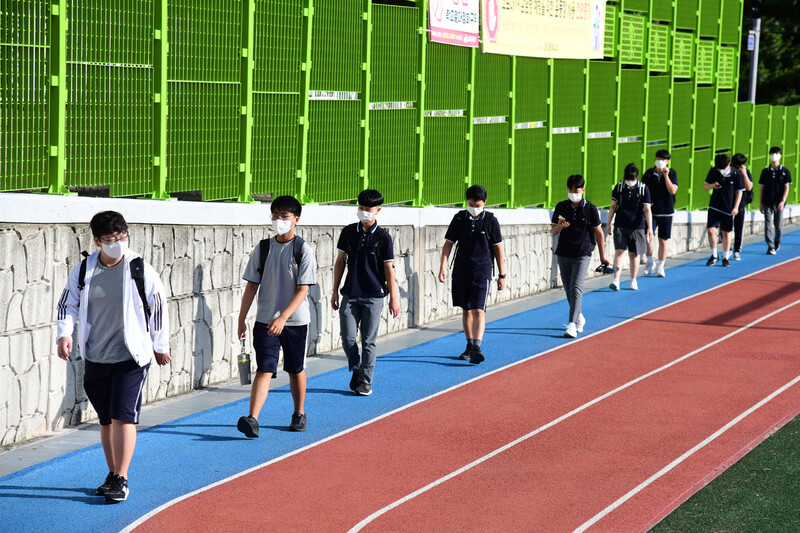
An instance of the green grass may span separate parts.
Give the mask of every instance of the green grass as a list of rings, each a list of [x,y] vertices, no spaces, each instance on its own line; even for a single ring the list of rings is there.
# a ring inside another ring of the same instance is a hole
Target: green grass
[[[654,533],[695,532],[800,532],[800,418],[796,418],[767,439],[707,486],[693,496],[650,531]]]

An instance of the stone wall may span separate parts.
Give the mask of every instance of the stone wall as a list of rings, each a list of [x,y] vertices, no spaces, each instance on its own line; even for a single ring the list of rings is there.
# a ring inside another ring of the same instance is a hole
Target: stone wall
[[[17,443],[96,418],[83,390],[83,360],[62,361],[56,357],[56,306],[70,270],[79,263],[81,250],[95,250],[87,223],[0,223],[0,444]],[[145,403],[179,395],[198,388],[231,380],[237,375],[236,358],[242,348],[236,340],[236,324],[243,287],[241,276],[252,249],[270,233],[265,225],[184,225],[132,222],[129,216],[131,246],[158,270],[168,293],[172,363],[166,367],[151,366],[144,397]],[[385,215],[383,221],[395,238],[395,269],[401,300],[401,314],[391,319],[385,306],[380,335],[458,315],[460,311],[450,306],[449,283],[442,284],[437,279],[441,246],[450,214],[440,215],[438,223],[425,225],[406,223],[392,225]],[[558,286],[549,223],[510,223],[501,216],[508,278],[506,290],[500,293],[493,287],[490,301],[494,303],[523,297]],[[318,265],[317,284],[309,293],[313,316],[309,331],[309,354],[320,354],[340,348],[338,315],[330,306],[336,240],[341,227],[319,224],[298,225],[300,235],[314,246]],[[670,254],[681,253],[705,245],[705,220],[675,225]],[[762,231],[763,221],[750,221],[748,231]],[[252,326],[255,304],[247,324]],[[548,220],[547,211],[536,220]]]

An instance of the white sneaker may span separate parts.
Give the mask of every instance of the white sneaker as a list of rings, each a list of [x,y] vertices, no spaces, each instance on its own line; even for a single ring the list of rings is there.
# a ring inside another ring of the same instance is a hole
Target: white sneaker
[[[741,256],[740,252],[734,252],[733,257],[734,260],[739,261],[741,260]]]
[[[632,279],[630,282],[630,290],[638,290],[638,283],[636,279]]]
[[[618,279],[614,279],[609,286],[613,291],[618,291],[620,290],[619,281]]]
[[[656,268],[654,260],[650,257],[644,270],[643,271],[643,275],[647,276],[654,272]]]
[[[578,333],[584,332],[583,331],[584,327],[586,323],[585,316],[581,313],[580,313],[578,318],[578,322],[576,324],[576,329]]]
[[[571,338],[576,338],[577,336],[577,327],[575,323],[574,322],[570,322],[567,327],[564,333],[564,337]]]
[[[659,266],[658,268],[657,266],[656,273],[657,277],[665,277],[665,270],[664,266]]]

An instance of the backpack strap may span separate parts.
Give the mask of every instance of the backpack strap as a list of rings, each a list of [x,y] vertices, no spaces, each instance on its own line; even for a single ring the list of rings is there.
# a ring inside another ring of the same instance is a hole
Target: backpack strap
[[[296,235],[294,238],[293,247],[293,251],[295,262],[298,267],[298,271],[302,260],[302,254],[303,246],[305,242],[302,238]]]
[[[83,290],[85,286],[85,280],[87,265],[87,259],[90,254],[84,250],[85,251],[81,251],[81,255],[85,258],[81,262],[79,271],[78,288],[79,292]]]
[[[590,240],[591,245],[594,246],[596,245],[596,240],[595,235],[594,228],[590,226],[589,221],[589,215],[590,211],[589,206],[589,202],[584,199],[583,213],[586,225],[588,229]]]
[[[257,270],[259,275],[263,276],[263,272],[267,257],[269,252],[270,244],[270,238],[260,240],[259,247],[259,253],[260,265]]]
[[[147,300],[145,289],[144,276],[144,260],[140,257],[136,257],[130,261],[130,269],[131,277],[135,283],[141,300],[143,305],[146,322],[149,330],[149,322],[151,314],[151,310]]]

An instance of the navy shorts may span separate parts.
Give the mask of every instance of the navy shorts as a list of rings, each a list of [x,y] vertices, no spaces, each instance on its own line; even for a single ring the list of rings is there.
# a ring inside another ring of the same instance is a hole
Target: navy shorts
[[[652,218],[653,230],[656,234],[657,238],[665,240],[669,240],[671,238],[672,220],[673,216],[653,216]]]
[[[115,419],[120,421],[138,424],[140,415],[144,384],[148,373],[150,363],[142,367],[132,360],[108,364],[96,363],[85,360],[84,389],[91,403],[98,415],[100,425],[108,425]]]
[[[453,306],[460,307],[465,310],[471,310],[476,309],[485,310],[491,280],[487,279],[483,280],[474,280],[470,279],[464,280],[453,278],[452,291]]]
[[[733,229],[733,215],[720,212],[709,208],[707,218],[707,228],[715,228],[719,227],[723,232],[731,232]]]
[[[253,329],[253,344],[256,355],[257,371],[276,374],[280,349],[283,348],[284,361],[283,368],[288,374],[300,374],[306,367],[306,350],[308,326],[285,326],[279,336],[269,336],[268,331],[268,324],[256,322]]]

